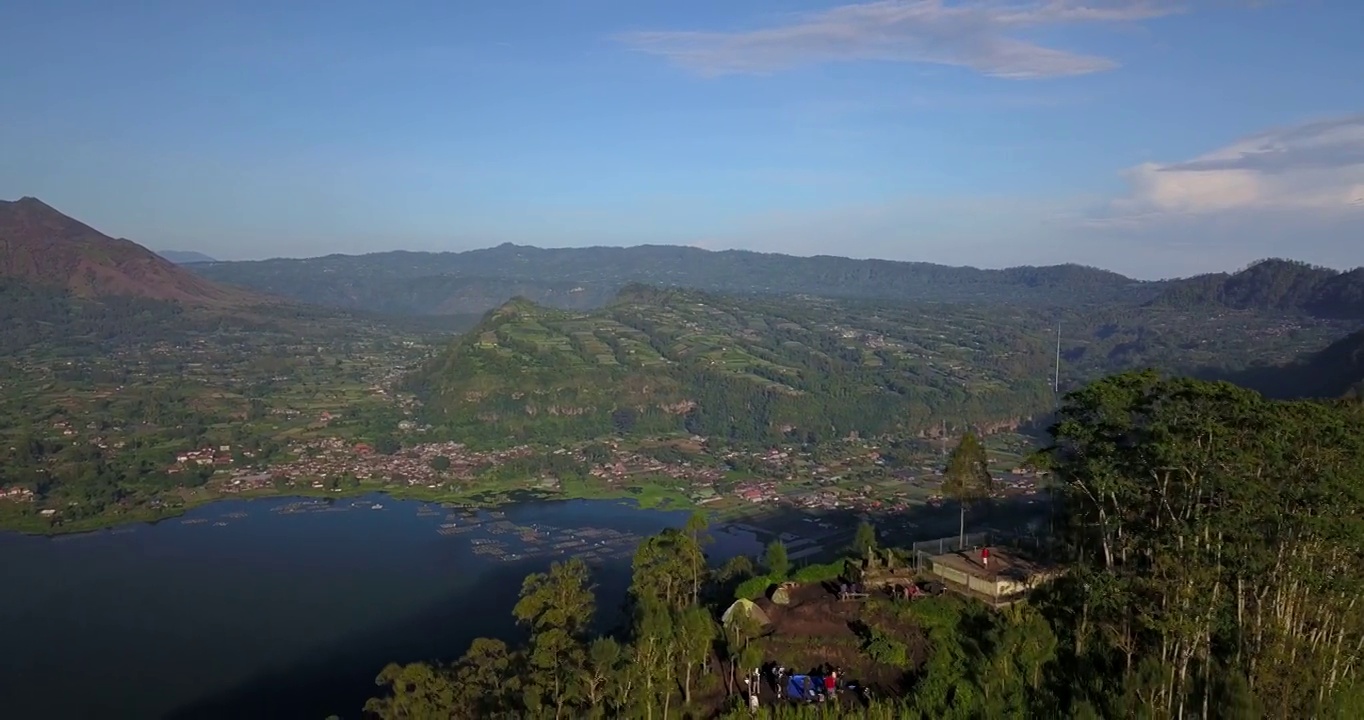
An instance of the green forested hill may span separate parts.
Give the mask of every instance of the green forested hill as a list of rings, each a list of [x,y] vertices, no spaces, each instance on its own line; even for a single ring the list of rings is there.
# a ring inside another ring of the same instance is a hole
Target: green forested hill
[[[1187,308],[1212,306],[1226,308],[1306,312],[1321,318],[1364,319],[1364,268],[1341,272],[1290,260],[1271,259],[1262,261],[1234,274],[1220,273],[1203,275],[1172,281],[1151,303],[1158,305]]]
[[[1248,312],[1205,313],[1155,307],[1123,313],[1055,313],[996,305],[908,304],[814,298],[732,297],[631,285],[610,306],[591,313],[566,312],[517,299],[488,314],[482,323],[410,377],[409,386],[423,398],[432,420],[463,440],[476,442],[593,437],[611,433],[684,431],[739,440],[766,440],[782,436],[925,431],[942,423],[1006,424],[1052,410],[1056,322],[1063,324],[1062,389],[1118,369],[1149,366],[1189,372],[1220,361],[1282,363],[1339,335],[1339,328],[1330,323]]]

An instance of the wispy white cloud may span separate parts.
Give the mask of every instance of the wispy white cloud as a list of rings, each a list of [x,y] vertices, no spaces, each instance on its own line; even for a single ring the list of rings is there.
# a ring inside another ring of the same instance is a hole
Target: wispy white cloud
[[[971,2],[948,2],[944,0],[883,0],[875,2],[839,6],[822,12],[801,15],[785,24],[745,31],[727,32],[674,31],[631,32],[618,38],[630,48],[667,58],[678,65],[708,75],[769,73],[801,65],[833,61],[866,60],[923,63],[965,67],[987,75],[1019,79],[1089,74],[1115,68],[1116,62],[1105,57],[1075,53],[1036,44],[1018,36],[1026,31],[1082,23],[1127,23],[1167,16],[1181,10],[1174,0],[983,0]]]
[[[1358,241],[1364,234],[1364,113],[1267,130],[1186,161],[1141,164],[1124,172],[1129,188],[1123,196],[1099,202],[1068,217],[1057,217],[1058,232],[1085,241],[1101,265],[1105,257],[1119,267],[1143,268],[1140,272],[1153,277],[1233,268],[1267,256],[1287,256],[1340,268],[1359,266],[1364,260]]]
[[[1273,129],[1246,138],[1225,147],[1181,163],[1145,163],[1125,172],[1130,188],[1129,194],[1112,202],[1096,219],[1101,223],[1137,223],[1154,221],[1171,216],[1263,211],[1329,213],[1364,211],[1364,113]]]

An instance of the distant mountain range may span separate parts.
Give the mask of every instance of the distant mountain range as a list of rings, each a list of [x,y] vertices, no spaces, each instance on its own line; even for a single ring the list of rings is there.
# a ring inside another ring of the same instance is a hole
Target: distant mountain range
[[[1186,308],[1196,307],[1269,310],[1304,313],[1331,319],[1364,319],[1364,268],[1342,272],[1284,260],[1265,260],[1235,274],[1219,273],[1165,281],[1141,281],[1101,269],[1076,265],[1032,266],[993,270],[885,260],[858,260],[828,256],[803,257],[732,250],[716,252],[677,246],[596,247],[547,249],[507,244],[458,253],[395,252],[196,265],[192,269],[212,279],[317,304],[395,314],[433,315],[482,313],[517,295],[550,307],[579,310],[601,307],[629,282],[733,294],[771,294],[911,301],[1017,303],[1063,307],[1150,303]]]
[[[541,304],[566,309],[602,307],[622,287],[632,282],[734,294],[772,294],[913,301],[998,302],[1062,305],[1121,302],[1137,304],[1157,297],[1164,286],[1160,283],[1142,282],[1109,271],[1075,265],[987,270],[912,262],[861,260],[827,256],[803,257],[732,250],[717,252],[678,246],[597,247],[548,249],[505,244],[496,247],[457,253],[388,252],[357,256],[334,255],[317,258],[215,263],[194,266],[195,271],[211,279],[318,304],[402,314],[482,313],[517,295]]]
[[[16,201],[0,201],[0,277],[63,290],[77,297],[127,296],[205,306],[219,306],[262,302],[262,298],[242,289],[223,286],[186,270],[130,240],[113,238],[65,215],[35,198],[26,197]]]
[[[1156,282],[1137,281],[1109,271],[1074,265],[987,270],[920,263],[786,255],[662,246],[543,249],[508,244],[460,253],[387,252],[368,255],[248,262],[217,262],[200,254],[163,253],[189,265],[182,266],[132,241],[110,237],[29,196],[16,201],[0,201],[0,292],[9,304],[10,326],[22,319],[35,333],[82,299],[121,298],[117,317],[132,323],[142,302],[218,308],[260,307],[262,303],[278,304],[271,296],[368,313],[406,316],[417,322],[473,324],[475,317],[518,297],[546,308],[580,311],[602,308],[642,293],[681,288],[722,294],[734,302],[758,302],[764,296],[804,296],[800,303],[826,298],[916,305],[915,313],[935,312],[929,303],[1065,308],[1070,317],[1122,319],[1140,311],[1261,311],[1318,318],[1317,323],[1364,320],[1364,268],[1343,272],[1286,260],[1264,260],[1241,271]],[[1363,330],[1287,367],[1246,370],[1237,381],[1272,394],[1337,396],[1364,380],[1364,334]],[[1139,335],[1107,352],[1160,351],[1159,337]],[[80,309],[89,331],[99,327],[100,314]],[[1100,327],[1095,337],[1102,340],[1108,331]],[[1289,321],[1284,332],[1299,333]]]
[[[216,259],[202,253],[191,251],[165,250],[155,251],[160,256],[174,263],[182,265],[188,264],[212,262],[217,262]]]

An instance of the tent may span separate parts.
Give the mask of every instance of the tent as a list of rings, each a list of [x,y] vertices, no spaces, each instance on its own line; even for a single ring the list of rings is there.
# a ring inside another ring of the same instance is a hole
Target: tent
[[[784,583],[775,587],[771,592],[770,599],[774,604],[781,605],[786,605],[790,604],[790,599],[787,584]]]
[[[762,625],[770,624],[770,619],[764,611],[751,600],[741,598],[733,603],[722,615],[722,623],[728,627],[739,612]]]
[[[810,692],[812,685],[809,675],[792,675],[787,679],[786,690],[786,694],[789,699],[796,700],[805,700],[809,698]]]

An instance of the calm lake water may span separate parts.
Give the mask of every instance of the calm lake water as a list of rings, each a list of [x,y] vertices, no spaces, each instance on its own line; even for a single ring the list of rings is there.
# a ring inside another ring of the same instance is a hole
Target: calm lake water
[[[0,716],[14,720],[68,718],[323,718],[333,713],[352,719],[376,688],[372,680],[386,662],[458,657],[475,636],[519,637],[510,613],[524,576],[576,552],[593,549],[599,604],[608,616],[623,600],[635,540],[686,521],[686,512],[647,511],[613,501],[537,502],[504,507],[505,517],[455,517],[433,505],[375,497],[298,509],[296,499],[221,502],[157,524],[54,539],[0,534],[0,638]],[[717,532],[712,557],[760,553],[761,544],[752,534]],[[529,527],[541,538],[529,544],[521,538]],[[579,542],[561,554],[552,545]]]

